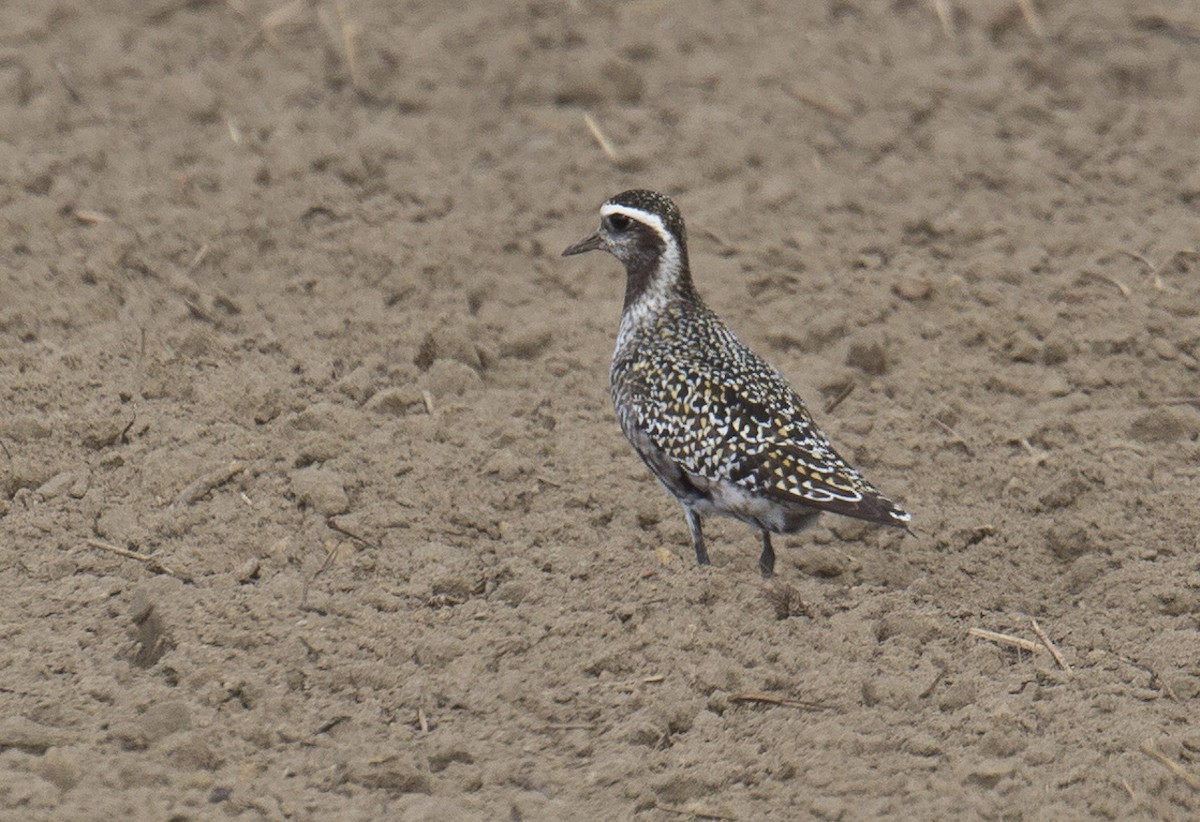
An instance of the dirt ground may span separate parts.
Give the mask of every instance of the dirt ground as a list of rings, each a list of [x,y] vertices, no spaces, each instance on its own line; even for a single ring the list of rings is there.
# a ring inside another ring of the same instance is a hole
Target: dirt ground
[[[1200,815],[1200,93],[1200,5],[1036,0],[1034,18],[1005,2],[457,2],[171,0],[83,3],[6,0],[0,18],[0,819],[542,820],[1187,819]],[[791,379],[844,453],[914,513],[915,538],[834,518],[780,545],[778,581],[758,577],[756,534],[735,522],[710,523],[711,568],[696,568],[681,514],[623,441],[608,401],[607,374],[624,279],[614,259],[557,255],[595,227],[601,201],[634,185],[670,192],[688,219],[695,279],[712,307]]]

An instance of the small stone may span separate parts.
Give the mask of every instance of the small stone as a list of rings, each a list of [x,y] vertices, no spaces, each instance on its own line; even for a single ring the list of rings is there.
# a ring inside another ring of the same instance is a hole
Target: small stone
[[[886,349],[882,343],[878,341],[852,343],[847,356],[846,365],[858,368],[870,375],[877,376],[884,374],[889,366]]]
[[[678,805],[684,805],[691,802],[712,798],[717,792],[717,786],[695,775],[677,774],[660,778],[654,786],[654,791],[663,802]]]
[[[62,791],[69,791],[79,782],[83,769],[83,755],[80,750],[56,747],[46,751],[37,764],[37,771],[42,778],[52,783]]]
[[[1004,348],[1010,360],[1014,362],[1031,363],[1037,362],[1043,357],[1042,345],[1040,341],[1029,332],[1023,329],[1015,332],[1005,343]]]
[[[470,764],[474,763],[474,757],[464,747],[457,745],[450,745],[436,750],[429,754],[429,765],[432,772],[439,772],[444,770],[452,763]]]
[[[1046,365],[1056,365],[1067,361],[1074,354],[1074,345],[1069,341],[1062,338],[1051,337],[1046,340],[1042,347],[1042,362]]]
[[[530,593],[530,587],[523,582],[516,580],[510,580],[503,583],[498,587],[493,595],[496,599],[509,605],[515,607],[519,605],[526,600]]]
[[[644,503],[638,507],[635,513],[635,518],[638,526],[642,531],[650,530],[659,524],[662,518],[659,507],[649,504]]]
[[[171,104],[181,106],[189,117],[197,123],[208,123],[217,119],[219,112],[219,101],[216,94],[202,75],[197,73],[170,78],[163,84],[164,99],[169,100]]]
[[[806,575],[819,578],[830,579],[838,577],[844,574],[848,568],[849,561],[843,552],[831,549],[818,547],[810,547],[803,550],[794,564]]]
[[[332,470],[318,467],[308,467],[291,472],[290,479],[293,493],[300,502],[326,516],[344,513],[349,510],[349,499],[339,475]]]
[[[186,730],[175,735],[164,747],[165,758],[183,770],[202,770],[213,771],[222,766],[223,760],[208,743],[201,738],[196,731]]]
[[[76,475],[72,472],[62,472],[49,479],[38,488],[35,493],[43,499],[48,500],[61,495],[67,492],[69,488],[73,486],[76,480]]]
[[[1013,773],[1017,766],[1015,761],[999,759],[990,759],[976,765],[970,769],[966,780],[986,788],[992,788],[1003,778]]]
[[[1169,443],[1178,441],[1188,436],[1190,432],[1182,417],[1171,410],[1166,408],[1160,408],[1148,412],[1138,417],[1129,428],[1129,433],[1132,438],[1143,443]]]
[[[26,752],[40,755],[50,748],[68,742],[66,734],[39,724],[20,716],[10,716],[0,720],[0,749],[13,748]]]
[[[121,721],[110,724],[108,732],[108,741],[114,742],[124,751],[142,751],[148,747],[148,742],[145,736],[144,730],[139,724],[129,721]]]
[[[301,440],[296,449],[293,465],[298,468],[326,462],[334,459],[345,452],[345,444],[342,438],[326,431],[308,432]]]
[[[1089,489],[1089,485],[1081,476],[1076,473],[1056,483],[1040,496],[1039,501],[1044,508],[1048,510],[1069,507],[1075,504],[1076,500]]]
[[[237,579],[239,583],[246,584],[258,580],[261,566],[260,560],[256,557],[251,557],[244,562],[239,568],[237,574]]]
[[[1160,337],[1153,337],[1150,342],[1150,347],[1161,359],[1170,361],[1174,360],[1178,357],[1179,353],[1178,349],[1169,341]]]
[[[624,61],[613,59],[598,66],[593,62],[587,61],[571,63],[562,74],[554,98],[555,103],[562,105],[594,106],[606,101],[611,101],[628,104],[638,102],[644,94],[645,83],[638,68]]]
[[[528,327],[523,328],[504,338],[500,345],[500,354],[504,357],[521,360],[533,360],[542,354],[553,342],[553,334],[548,328]]]
[[[114,505],[104,509],[96,521],[95,528],[97,535],[104,540],[125,547],[135,548],[143,544],[150,534],[141,524],[139,515],[133,507],[121,505]]]
[[[979,742],[979,750],[984,754],[995,757],[1008,757],[1013,756],[1023,751],[1027,744],[1025,738],[1019,733],[1005,729],[994,728],[985,733]]]
[[[1056,371],[1052,371],[1044,374],[1039,382],[1037,390],[1039,394],[1052,397],[1063,397],[1073,392],[1073,388],[1069,381],[1062,375]]]
[[[910,301],[927,300],[933,293],[933,283],[929,278],[922,275],[905,275],[892,284],[892,289],[895,294],[903,299]]]
[[[424,378],[424,384],[434,397],[449,396],[460,396],[468,390],[481,385],[482,381],[477,370],[457,360],[439,359],[432,364]]]
[[[1023,758],[1027,764],[1035,767],[1047,765],[1055,761],[1057,757],[1056,746],[1043,740],[1035,740],[1030,746],[1026,748]]]
[[[906,741],[903,746],[904,750],[914,755],[928,757],[938,756],[943,753],[944,749],[941,743],[928,734],[921,733],[917,733]]]
[[[910,637],[915,639],[922,643],[926,643],[942,634],[943,630],[941,625],[931,617],[919,614],[890,613],[879,619],[875,627],[876,638],[880,643],[895,636]]]
[[[1061,561],[1070,562],[1084,555],[1100,551],[1102,546],[1098,542],[1094,533],[1094,529],[1063,522],[1049,526],[1045,532],[1045,538],[1046,546],[1052,555]]]
[[[109,674],[88,674],[79,679],[75,690],[101,703],[113,703],[121,690],[116,678]]]
[[[1111,162],[1109,171],[1115,181],[1123,185],[1128,185],[1145,176],[1137,159],[1127,154],[1123,154]]]
[[[4,426],[4,430],[10,440],[20,443],[31,440],[44,439],[50,437],[53,431],[52,427],[42,418],[31,416],[17,416],[8,420]]]
[[[780,208],[795,199],[798,195],[797,189],[790,175],[777,175],[766,179],[757,195],[765,207],[773,210]]]
[[[368,788],[379,789],[394,793],[430,793],[431,785],[427,770],[418,763],[416,757],[411,755],[397,754],[380,759],[364,760],[356,760],[347,764],[344,770],[343,781],[361,785]]]
[[[630,63],[620,60],[613,59],[606,62],[601,68],[613,96],[619,103],[634,104],[640,101],[645,91],[646,84],[639,70]]]
[[[835,797],[816,797],[809,802],[809,810],[816,818],[833,822],[837,822],[845,816],[847,809],[845,802]]]
[[[141,717],[141,726],[146,739],[150,743],[154,743],[180,731],[191,729],[190,711],[183,701],[168,701],[151,705]]]
[[[1081,593],[1104,574],[1107,569],[1108,562],[1104,557],[1092,554],[1081,556],[1072,563],[1064,578],[1064,584],[1067,591],[1073,594]]]
[[[425,404],[424,397],[420,389],[415,385],[407,385],[399,387],[386,389],[374,395],[367,405],[368,409],[376,413],[397,416],[425,412]]]
[[[938,709],[945,713],[952,713],[975,703],[976,699],[976,689],[974,684],[969,681],[959,680],[952,683],[943,690],[938,700]]]
[[[90,474],[81,472],[75,475],[75,479],[67,490],[67,495],[74,499],[81,499],[85,496],[90,487]]]
[[[477,346],[474,341],[473,326],[465,326],[460,323],[448,322],[427,334],[415,354],[414,363],[422,371],[428,370],[437,360],[454,360],[477,370],[484,366]]]
[[[344,376],[337,382],[336,387],[339,391],[360,404],[367,402],[372,397],[376,374],[374,369],[366,366],[359,366]]]
[[[859,542],[866,538],[869,533],[877,530],[877,526],[862,520],[847,518],[838,518],[828,524],[831,531],[838,539],[844,542]]]

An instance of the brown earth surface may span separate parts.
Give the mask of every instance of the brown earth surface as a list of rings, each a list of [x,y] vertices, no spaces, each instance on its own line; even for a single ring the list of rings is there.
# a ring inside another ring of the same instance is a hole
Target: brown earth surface
[[[1200,5],[1052,0],[988,2],[432,2],[229,0],[76,3],[6,0],[0,12],[0,811],[2,819],[742,820],[1196,818],[1200,811],[1200,163]],[[778,581],[760,580],[755,533],[732,521],[710,525],[711,568],[696,568],[681,514],[623,441],[608,401],[607,372],[624,280],[614,259],[557,255],[595,227],[600,202],[633,185],[669,191],[688,217],[696,282],[718,314],[794,382],[844,453],[914,513],[915,539],[835,517],[780,544]],[[588,130],[585,113],[611,144],[611,157]],[[1070,670],[1044,648],[1034,618]]]

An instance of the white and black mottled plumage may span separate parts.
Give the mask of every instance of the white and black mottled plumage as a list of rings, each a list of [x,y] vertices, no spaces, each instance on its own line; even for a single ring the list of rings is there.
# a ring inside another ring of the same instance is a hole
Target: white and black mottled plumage
[[[599,231],[565,250],[564,256],[595,250],[607,250],[624,264],[627,274],[625,299],[611,371],[612,396],[621,427],[639,455],[684,508],[699,563],[708,564],[700,518],[711,515],[730,516],[759,528],[762,534],[761,571],[771,576],[775,560],[769,534],[799,532],[823,510],[906,529],[911,516],[872,486],[838,454],[781,374],[744,345],[703,302],[693,286],[688,262],[685,227],[680,213],[668,196],[645,190],[630,190],[603,203]]]

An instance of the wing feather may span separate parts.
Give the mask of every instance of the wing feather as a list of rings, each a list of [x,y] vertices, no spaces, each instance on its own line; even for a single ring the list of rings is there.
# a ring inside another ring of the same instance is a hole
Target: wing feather
[[[689,473],[711,480],[729,480],[779,503],[795,503],[852,517],[903,527],[910,517],[870,484],[836,452],[827,436],[815,425],[801,399],[774,370],[759,360],[771,380],[733,384],[733,380],[714,377],[711,370],[691,367],[652,387],[637,411],[638,422],[657,447]]]

